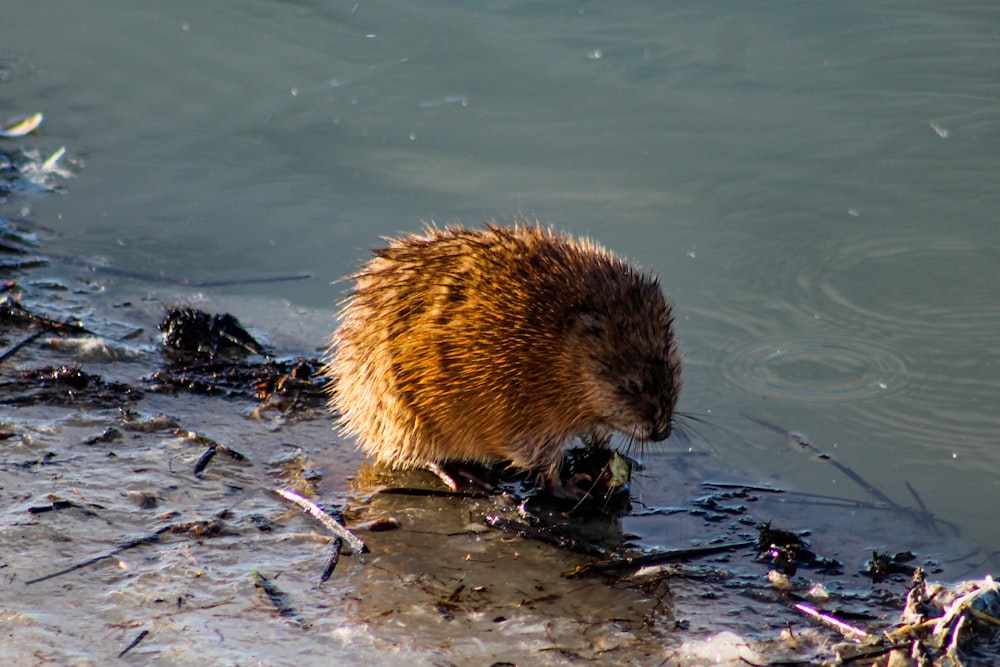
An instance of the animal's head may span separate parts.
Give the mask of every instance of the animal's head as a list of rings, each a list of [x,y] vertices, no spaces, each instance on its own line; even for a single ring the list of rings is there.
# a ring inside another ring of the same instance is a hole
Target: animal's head
[[[596,297],[570,314],[570,345],[579,347],[574,355],[581,365],[580,372],[587,385],[588,411],[602,424],[640,441],[660,441],[670,437],[676,403],[680,389],[681,361],[673,331],[673,316],[656,279],[618,262],[613,267],[618,271],[595,290]]]

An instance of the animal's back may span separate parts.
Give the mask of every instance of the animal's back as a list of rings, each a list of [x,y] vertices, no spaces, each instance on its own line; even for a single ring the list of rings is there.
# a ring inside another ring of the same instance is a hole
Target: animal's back
[[[356,436],[362,448],[377,459],[397,467],[465,460],[486,462],[508,460],[516,466],[538,471],[549,481],[557,471],[565,443],[579,433],[594,433],[603,441],[611,430],[622,430],[643,440],[668,431],[679,382],[680,363],[673,341],[670,313],[656,282],[588,240],[577,241],[533,225],[519,224],[511,227],[489,226],[482,230],[428,228],[424,235],[392,240],[352,277],[356,284],[345,302],[342,324],[333,337],[328,374],[337,379],[330,401],[346,431]],[[631,421],[648,422],[631,430]]]

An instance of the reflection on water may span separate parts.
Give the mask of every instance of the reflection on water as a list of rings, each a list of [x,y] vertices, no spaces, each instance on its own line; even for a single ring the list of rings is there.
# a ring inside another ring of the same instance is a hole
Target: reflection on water
[[[989,1],[767,6],[713,2],[624,6],[552,3],[301,3],[277,2],[134,4],[113,1],[23,3],[6,11],[4,54],[0,54],[0,119],[43,111],[41,132],[18,142],[44,159],[65,145],[74,173],[63,195],[12,200],[0,207],[0,216],[31,224],[47,252],[145,274],[209,282],[269,275],[312,274],[308,281],[194,289],[137,281],[59,264],[32,277],[66,315],[90,312],[77,296],[138,304],[151,297],[163,302],[280,303],[285,315],[257,323],[275,340],[293,340],[310,355],[323,346],[342,285],[328,284],[356,268],[380,236],[416,230],[421,220],[470,223],[525,214],[577,234],[588,234],[659,275],[675,307],[686,375],[679,409],[707,417],[692,446],[733,466],[733,476],[777,476],[790,487],[840,495],[846,481],[785,447],[780,436],[744,418],[747,414],[801,433],[905,505],[919,500],[989,552],[998,548],[991,508],[1000,503],[1000,381],[998,377],[1000,171],[995,6]],[[685,463],[667,445],[651,451],[643,477],[651,485]],[[44,285],[69,274],[87,279],[86,295],[72,295]],[[665,522],[641,537],[650,546],[685,539]]]

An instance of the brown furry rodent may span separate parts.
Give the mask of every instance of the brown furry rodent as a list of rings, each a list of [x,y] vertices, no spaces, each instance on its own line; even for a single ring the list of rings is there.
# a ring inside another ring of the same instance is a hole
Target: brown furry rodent
[[[589,239],[576,240],[522,221],[508,228],[489,223],[484,230],[427,227],[423,235],[390,240],[352,277],[355,286],[345,300],[340,327],[332,337],[326,374],[332,379],[330,404],[346,433],[356,436],[363,451],[392,467],[431,467],[450,462],[507,462],[540,475],[547,488],[560,496],[581,497],[586,493],[574,484],[561,484],[559,470],[565,445],[576,435],[589,435],[598,446],[607,446],[614,430],[640,441],[659,441],[669,437],[680,384],[681,363],[672,329],[672,315],[655,277],[647,276]]]

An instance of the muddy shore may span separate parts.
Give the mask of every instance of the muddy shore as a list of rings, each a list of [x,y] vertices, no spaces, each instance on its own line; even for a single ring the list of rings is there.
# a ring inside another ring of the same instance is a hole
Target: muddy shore
[[[803,655],[780,638],[791,623],[814,655],[840,635],[791,608],[789,592],[806,597],[817,587],[858,613],[867,627],[891,626],[906,594],[911,568],[903,567],[876,584],[860,570],[873,535],[890,535],[934,576],[957,576],[980,556],[927,513],[868,500],[809,498],[729,469],[703,449],[654,454],[633,479],[631,506],[621,517],[563,518],[580,536],[619,554],[730,541],[755,544],[764,520],[802,531],[814,550],[835,563],[827,568],[799,568],[785,585],[767,581],[772,564],[752,545],[639,573],[568,578],[565,573],[596,558],[489,527],[483,517],[496,511],[518,519],[517,496],[439,495],[440,485],[429,474],[371,475],[351,444],[338,438],[320,397],[305,390],[277,399],[260,377],[208,372],[198,379],[166,351],[160,325],[171,304],[195,301],[207,312],[232,312],[266,348],[248,352],[240,363],[286,363],[285,371],[316,356],[333,316],[280,303],[257,303],[181,292],[175,287],[102,276],[54,260],[5,270],[7,314],[0,337],[0,380],[4,557],[4,654],[39,664],[102,664],[114,658],[150,664],[316,664],[327,659],[389,665],[404,655],[426,664],[697,664],[699,647],[729,646],[734,655]],[[371,553],[344,553],[324,582],[334,539],[307,515],[272,493],[274,488],[293,488],[312,498],[363,536]],[[387,488],[428,489],[428,495],[380,492]],[[19,234],[33,234],[28,226],[9,224]]]

